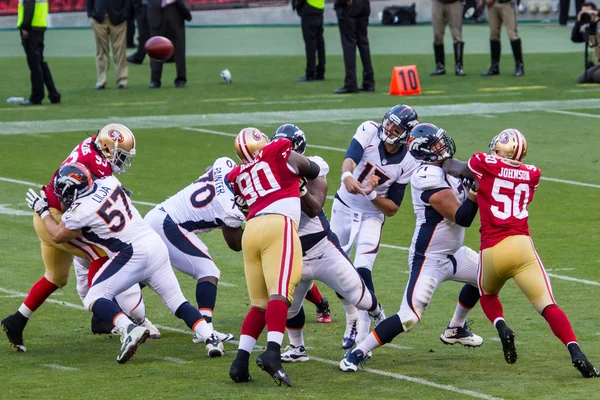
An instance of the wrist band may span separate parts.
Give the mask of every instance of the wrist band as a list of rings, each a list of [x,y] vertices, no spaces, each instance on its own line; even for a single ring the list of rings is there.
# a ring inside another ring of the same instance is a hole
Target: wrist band
[[[46,216],[50,215],[50,212],[47,210],[45,210],[40,216],[41,219],[43,220]]]
[[[347,171],[345,172],[341,175],[341,182],[344,183],[345,178],[353,176],[352,172]]]
[[[368,196],[367,194],[367,198],[371,201],[375,199],[377,195],[377,193],[374,189]]]

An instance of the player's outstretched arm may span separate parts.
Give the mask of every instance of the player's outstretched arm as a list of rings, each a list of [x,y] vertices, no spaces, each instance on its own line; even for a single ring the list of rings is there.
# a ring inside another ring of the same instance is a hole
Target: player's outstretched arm
[[[466,162],[452,158],[444,161],[442,165],[443,170],[448,174],[457,177],[465,178],[474,179],[474,177]]]
[[[242,250],[242,240],[243,230],[241,227],[235,228],[230,227],[226,225],[222,225],[222,232],[225,240],[229,248],[234,251],[238,252]]]
[[[462,204],[451,189],[447,188],[436,192],[430,195],[429,200],[429,204],[441,215],[445,218],[463,227],[469,227],[475,218],[478,209],[475,195],[470,192],[468,197]]]
[[[52,216],[48,215],[43,218],[44,224],[53,241],[57,243],[62,243],[67,242],[81,235],[82,232],[79,229],[75,230],[68,229],[63,222],[57,223]]]
[[[298,175],[302,177],[305,177],[310,180],[316,179],[319,175],[320,169],[319,165],[304,156],[292,151],[288,159],[288,163],[296,170]]]
[[[301,199],[302,211],[312,218],[317,216],[323,207],[327,196],[328,184],[325,177],[319,177],[315,179],[307,182],[307,190],[303,196],[301,192]]]

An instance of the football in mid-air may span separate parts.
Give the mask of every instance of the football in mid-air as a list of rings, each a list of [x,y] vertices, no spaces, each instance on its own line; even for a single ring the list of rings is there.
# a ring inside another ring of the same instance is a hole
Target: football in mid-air
[[[172,42],[168,39],[164,37],[160,36],[154,36],[147,40],[145,44],[145,50],[149,57],[157,61],[165,61],[169,59],[174,53],[174,47]]]

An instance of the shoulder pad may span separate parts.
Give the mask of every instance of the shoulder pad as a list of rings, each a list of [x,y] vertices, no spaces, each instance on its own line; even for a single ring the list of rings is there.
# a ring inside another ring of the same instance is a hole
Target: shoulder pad
[[[364,121],[357,129],[354,138],[358,140],[365,147],[371,139],[376,136],[379,128],[379,124],[372,121]]]
[[[445,179],[445,174],[441,167],[429,165],[423,165],[418,169],[414,172],[411,178],[411,185],[417,189],[424,191],[427,190],[439,188],[445,188],[449,186]]]
[[[320,171],[319,176],[324,177],[328,174],[329,170],[329,166],[325,160],[319,156],[309,156],[308,159],[316,163],[320,167]]]

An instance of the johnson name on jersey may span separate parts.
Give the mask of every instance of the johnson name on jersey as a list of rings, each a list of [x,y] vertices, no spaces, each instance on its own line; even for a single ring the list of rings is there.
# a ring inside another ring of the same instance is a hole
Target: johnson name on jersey
[[[455,253],[463,245],[465,228],[445,218],[430,205],[429,200],[431,194],[450,188],[461,202],[466,200],[468,193],[463,186],[461,180],[446,174],[441,167],[432,165],[423,165],[411,176],[411,191],[414,210],[417,219],[416,226],[411,245],[411,252],[419,255],[432,256],[438,255],[444,257]]]
[[[245,217],[235,204],[233,191],[230,185],[226,180],[227,176],[236,165],[234,161],[226,156],[216,160],[211,168],[194,182],[163,202],[159,206],[165,210],[174,222],[183,227],[189,231],[206,232],[224,225],[234,228],[240,227]]]
[[[481,249],[491,247],[508,236],[519,235],[529,235],[527,206],[533,199],[534,193],[538,186],[541,178],[541,171],[536,167],[532,165],[521,164],[517,167],[503,162],[502,159],[489,154],[481,153],[476,153],[468,160],[468,167],[473,173],[479,185],[478,200],[481,223]]]
[[[304,252],[311,247],[327,235],[330,229],[328,221],[322,209],[318,216],[312,218],[302,212],[298,231]],[[308,159],[319,165],[320,169],[319,177],[327,178],[326,177],[329,171],[329,166],[325,160],[318,156],[309,156]]]
[[[362,150],[362,155],[353,172],[353,177],[361,184],[365,183],[374,175],[379,176],[379,185],[376,190],[378,195],[389,198],[388,191],[393,184],[406,185],[410,180],[412,173],[420,164],[410,154],[405,145],[396,153],[390,154],[385,151],[384,143],[378,137],[379,124],[372,121],[366,121],[359,126],[353,138],[349,152],[358,152],[357,159]],[[370,200],[365,196],[350,194],[342,183],[337,193],[341,201],[351,208],[359,209],[364,213],[381,213],[379,209],[372,204]],[[347,153],[346,157],[354,158],[354,154],[351,155]]]
[[[122,250],[137,240],[142,239],[148,235],[157,235],[154,231],[146,224],[136,208],[130,202],[129,198],[122,189],[119,181],[114,175],[106,178],[94,180],[94,189],[89,193],[73,202],[63,215],[62,220],[67,228],[73,230],[82,229],[82,237],[85,242],[92,243],[106,252],[109,257]]]

